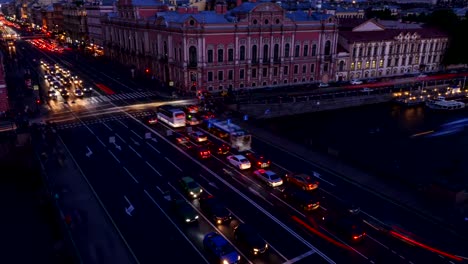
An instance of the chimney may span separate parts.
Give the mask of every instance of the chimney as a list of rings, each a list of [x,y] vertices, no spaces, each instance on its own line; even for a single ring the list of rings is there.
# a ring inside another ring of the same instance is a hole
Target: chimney
[[[238,6],[242,5],[243,1],[241,0],[237,0],[237,6]]]

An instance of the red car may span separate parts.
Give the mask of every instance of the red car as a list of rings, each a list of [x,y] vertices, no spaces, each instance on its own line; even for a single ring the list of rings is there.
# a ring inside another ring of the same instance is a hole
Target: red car
[[[251,162],[252,166],[253,166],[257,168],[262,169],[270,167],[270,163],[272,163],[264,157],[265,156],[255,154],[250,152],[245,154],[246,158]]]
[[[205,146],[201,146],[197,148],[197,156],[201,159],[207,159],[211,157],[211,151]]]
[[[318,188],[319,183],[318,181],[314,181],[309,175],[303,174],[286,174],[285,179],[286,177],[286,182],[290,183],[304,190],[308,191],[313,190]]]
[[[158,120],[156,116],[151,116],[147,118],[146,121],[147,124],[152,125],[157,124]]]

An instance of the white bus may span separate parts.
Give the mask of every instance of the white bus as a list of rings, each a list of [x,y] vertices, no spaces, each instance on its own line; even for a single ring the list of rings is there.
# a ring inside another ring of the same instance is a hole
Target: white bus
[[[174,106],[168,105],[163,105],[158,108],[157,117],[159,120],[167,124],[172,127],[176,128],[177,127],[184,127],[186,124],[186,116],[184,111]]]
[[[230,120],[222,121],[212,119],[208,121],[209,127],[213,127],[224,132],[230,134],[227,140],[231,147],[236,149],[239,151],[246,151],[251,149],[251,141],[252,139],[250,134],[245,131],[240,127],[230,122]]]

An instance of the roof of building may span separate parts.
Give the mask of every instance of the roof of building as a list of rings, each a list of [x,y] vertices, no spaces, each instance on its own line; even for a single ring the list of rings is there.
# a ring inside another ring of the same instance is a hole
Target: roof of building
[[[423,24],[417,23],[404,23],[399,21],[389,20],[376,20],[377,23],[383,26],[387,29],[421,29]]]
[[[338,19],[339,23],[339,28],[342,29],[348,29],[350,30],[368,20],[364,18],[340,18]]]
[[[48,5],[43,9],[48,12],[53,12],[54,10],[53,5],[49,4],[51,5]]]
[[[289,18],[294,21],[318,21],[327,19],[333,15],[327,14],[314,12],[309,16],[308,12],[298,10],[298,11],[289,12],[285,15]]]
[[[224,14],[219,14],[212,11],[201,11],[197,13],[180,13],[177,11],[166,11],[164,12],[158,12],[156,17],[163,17],[167,22],[182,23],[186,21],[187,19],[191,17],[200,23],[216,24],[221,23],[226,23],[230,22]]]
[[[160,1],[156,0],[131,0],[133,6],[158,6],[163,5],[165,4]]]
[[[409,33],[411,34],[415,33],[419,34],[422,38],[426,38],[447,37],[447,34],[435,29],[431,28],[420,28],[418,29],[388,29],[380,31],[362,31],[358,32],[350,31],[344,31],[339,33],[343,38],[347,39],[350,43],[357,42],[364,42],[379,41],[392,40],[401,33],[405,34]]]

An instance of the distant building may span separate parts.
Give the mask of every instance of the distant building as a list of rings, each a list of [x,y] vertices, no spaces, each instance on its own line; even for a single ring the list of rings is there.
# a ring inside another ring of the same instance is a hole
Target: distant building
[[[9,110],[8,93],[8,92],[5,79],[5,74],[3,60],[3,55],[0,51],[0,116],[1,118],[2,114]]]
[[[327,14],[333,15],[339,19],[344,18],[357,18],[361,19],[365,17],[365,11],[364,9],[351,6],[335,6],[327,4],[323,4],[322,6],[322,10]]]
[[[1,4],[1,9],[2,13],[6,16],[14,16],[16,17],[15,3],[13,2],[9,2]]]
[[[131,63],[141,70],[148,69],[158,78],[167,83],[181,89],[193,91],[201,89],[212,91],[275,86],[323,81],[328,82],[334,71],[337,37],[338,39],[337,22],[333,16],[321,13],[299,11],[288,12],[277,4],[269,2],[239,2],[237,7],[229,11],[225,4],[218,4],[214,11],[200,11],[195,7],[180,7],[175,11],[148,12],[147,19],[131,20],[132,16],[142,16],[141,12],[136,12],[123,1],[118,4],[119,16],[111,16],[104,22],[107,54],[123,63]]]
[[[353,79],[404,75],[405,74],[413,74],[421,72],[430,72],[439,70],[443,55],[448,44],[448,35],[435,29],[425,28],[418,24],[407,24],[394,21],[379,21],[371,19],[349,30],[340,31],[339,38],[338,50],[348,54],[348,58],[342,56],[337,62],[337,69],[335,77],[337,81]]]
[[[66,34],[66,42],[71,43],[87,42],[88,31],[86,15],[86,10],[82,2],[70,2],[62,4],[63,16],[63,29]]]
[[[105,0],[103,1],[98,1],[86,4],[85,7],[87,16],[88,36],[89,42],[94,45],[102,47],[104,42],[101,21],[102,16],[108,13],[115,12],[115,0]]]

